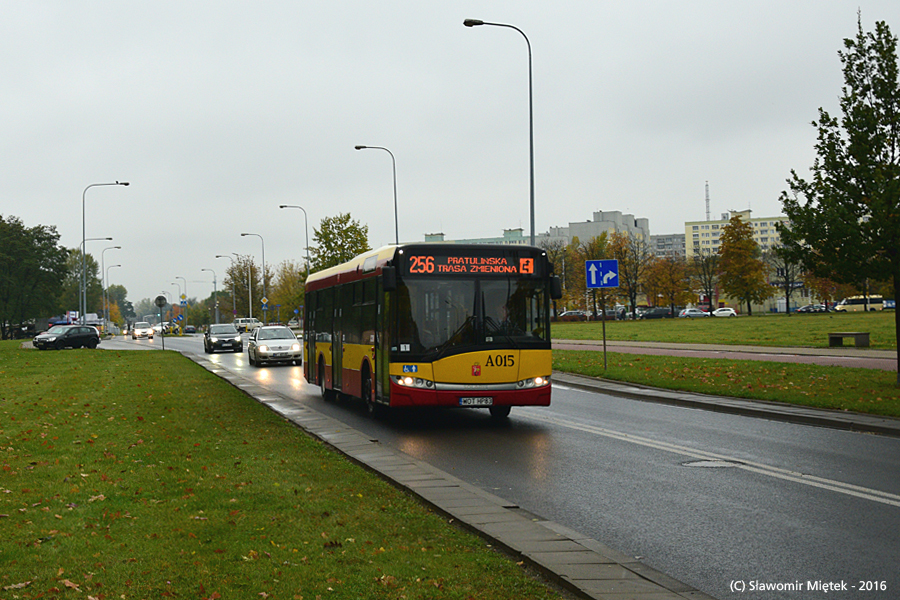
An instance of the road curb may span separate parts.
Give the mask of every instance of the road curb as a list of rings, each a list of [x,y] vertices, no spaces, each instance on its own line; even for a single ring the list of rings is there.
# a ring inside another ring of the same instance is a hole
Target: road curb
[[[396,487],[417,497],[429,507],[484,539],[516,560],[525,563],[559,586],[579,597],[594,600],[609,598],[651,598],[655,600],[716,600],[710,596],[605,545],[557,523],[542,519],[499,497],[467,483],[429,464],[387,447],[339,421],[226,370],[201,355],[182,353],[182,355],[228,382],[312,436],[333,448],[355,463],[379,476]]]

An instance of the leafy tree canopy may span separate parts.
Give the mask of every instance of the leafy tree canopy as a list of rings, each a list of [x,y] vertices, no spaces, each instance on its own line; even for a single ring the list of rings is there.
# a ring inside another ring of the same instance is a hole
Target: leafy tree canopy
[[[358,255],[371,249],[368,242],[368,225],[361,225],[357,220],[352,220],[349,213],[343,213],[333,217],[323,218],[318,229],[314,229],[314,241],[318,245],[310,249],[311,255],[312,271],[318,271],[332,267],[347,261]]]
[[[44,226],[26,227],[19,218],[12,216],[5,218],[0,214],[0,333],[4,339],[10,335],[10,328],[31,319],[52,313],[56,308],[61,283],[65,276],[67,251],[58,244],[59,236],[54,226]]]
[[[783,245],[815,276],[867,290],[869,280],[892,281],[895,300],[900,294],[900,88],[898,80],[897,39],[884,21],[876,23],[874,32],[864,32],[860,15],[856,39],[844,39],[844,49],[838,53],[843,66],[844,85],[840,99],[841,118],[836,118],[820,107],[818,120],[813,122],[818,132],[811,180],[803,179],[794,170],[788,182],[791,192],[782,192],[781,199],[790,224],[779,227]],[[900,313],[896,314],[895,326],[900,337]]]

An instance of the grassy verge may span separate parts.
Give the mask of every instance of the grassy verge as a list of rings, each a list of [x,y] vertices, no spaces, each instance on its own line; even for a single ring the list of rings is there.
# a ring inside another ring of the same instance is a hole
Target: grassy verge
[[[553,350],[553,365],[555,370],[670,389],[742,398],[766,400],[822,408],[861,412],[896,417],[900,417],[900,388],[896,387],[896,373],[878,370],[758,361],[745,361],[608,353],[608,368],[603,370],[603,352],[587,351]]]
[[[870,332],[871,347],[877,349],[896,349],[896,331],[893,310],[874,313],[846,313],[771,315],[731,318],[677,319],[658,319],[642,321],[606,321],[607,340],[675,343],[700,343],[794,347],[828,347],[828,332],[849,331]],[[576,339],[587,340],[602,339],[602,322],[597,322],[553,323],[552,332],[554,339]]]
[[[58,597],[71,594],[98,599],[182,597],[199,598],[557,598],[557,594],[477,538],[450,525],[415,500],[339,456],[216,377],[175,353],[70,350],[53,353],[19,349],[19,342],[0,342],[0,577],[0,599]]]

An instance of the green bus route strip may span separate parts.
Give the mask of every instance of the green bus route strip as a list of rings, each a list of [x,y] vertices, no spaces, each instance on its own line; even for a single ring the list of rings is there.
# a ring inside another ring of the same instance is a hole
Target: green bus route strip
[[[181,353],[186,357],[220,377],[314,437],[328,444],[351,460],[396,486],[416,496],[436,511],[478,535],[495,547],[542,573],[547,579],[581,598],[600,600],[604,598],[652,598],[656,600],[714,600],[714,598],[645,565],[635,559],[552,521],[542,519],[495,495],[488,493],[426,463],[384,446],[345,424],[218,366],[201,355]]]

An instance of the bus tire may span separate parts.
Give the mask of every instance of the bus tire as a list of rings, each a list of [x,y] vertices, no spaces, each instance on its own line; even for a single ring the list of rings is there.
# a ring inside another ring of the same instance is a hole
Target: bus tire
[[[490,414],[492,419],[497,420],[503,420],[508,418],[512,409],[509,405],[504,406],[492,406],[489,408]]]
[[[372,392],[372,379],[368,364],[365,364],[362,371],[361,390],[361,396],[367,411],[368,416],[374,418],[380,415],[380,407],[374,400]]]
[[[327,389],[325,381],[325,367],[324,360],[321,356],[318,363],[317,377],[322,398],[327,401],[333,399],[333,392]]]

